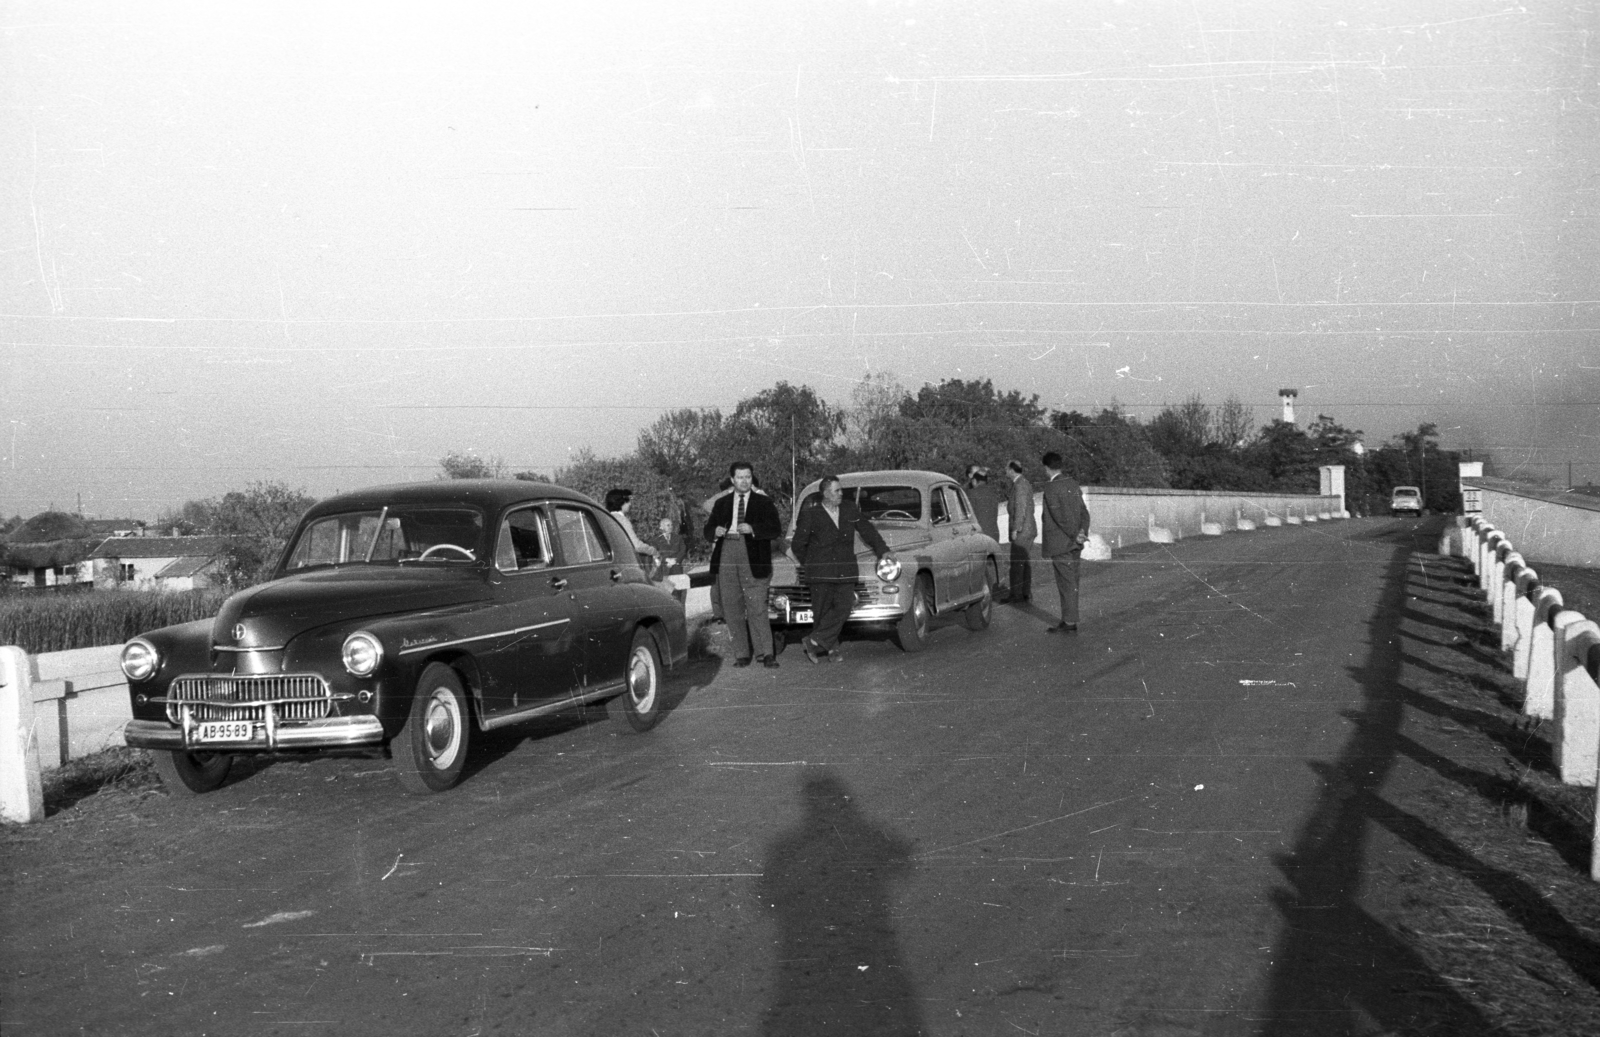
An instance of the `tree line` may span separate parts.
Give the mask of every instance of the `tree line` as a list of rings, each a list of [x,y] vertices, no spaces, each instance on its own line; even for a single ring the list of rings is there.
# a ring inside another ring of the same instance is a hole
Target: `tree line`
[[[633,489],[632,521],[645,536],[662,517],[671,517],[694,546],[700,530],[695,505],[718,490],[733,459],[752,461],[761,484],[787,515],[797,490],[826,472],[923,468],[963,479],[970,464],[988,468],[997,483],[1008,460],[1017,458],[1035,484],[1044,477],[1038,459],[1050,450],[1063,456],[1066,472],[1085,485],[1249,492],[1317,493],[1322,465],[1344,464],[1348,505],[1356,515],[1383,514],[1393,485],[1419,485],[1431,510],[1458,511],[1457,452],[1440,450],[1436,426],[1426,423],[1374,449],[1357,450],[1363,434],[1321,414],[1305,428],[1278,419],[1257,428],[1249,407],[1233,397],[1214,407],[1194,395],[1142,422],[1114,404],[1092,413],[1046,409],[1035,395],[997,389],[990,379],[948,379],[910,391],[885,374],[864,377],[844,406],[831,405],[807,386],[781,382],[738,402],[731,411],[684,408],[668,412],[640,431],[633,452],[605,458],[586,450],[555,472],[511,471],[503,459],[453,451],[439,460],[439,478],[493,477],[555,482],[601,500],[612,487]],[[315,499],[280,482],[266,481],[213,498],[188,502],[159,521],[184,532],[226,534],[237,538],[225,561],[227,582],[236,588],[266,577],[300,515]]]

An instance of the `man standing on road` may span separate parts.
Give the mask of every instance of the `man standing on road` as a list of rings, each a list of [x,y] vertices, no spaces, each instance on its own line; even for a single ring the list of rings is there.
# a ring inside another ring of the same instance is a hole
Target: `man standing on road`
[[[715,544],[710,561],[710,574],[719,591],[724,619],[733,640],[736,667],[749,666],[755,656],[768,668],[778,668],[767,610],[767,593],[772,572],[771,543],[782,535],[782,523],[770,498],[753,490],[754,469],[748,461],[734,461],[729,470],[733,491],[715,501],[702,533]]]
[[[1007,463],[1007,475],[1012,484],[1008,505],[1010,552],[1010,583],[1008,601],[1012,603],[1027,602],[1031,596],[1031,564],[1028,549],[1037,536],[1033,505],[1033,491],[1030,483],[1024,476],[1021,462],[1014,459]]]
[[[1043,491],[1043,555],[1050,559],[1061,603],[1061,618],[1058,624],[1046,629],[1051,633],[1076,633],[1079,619],[1079,573],[1082,548],[1088,538],[1090,519],[1079,484],[1063,473],[1061,456],[1052,450],[1041,459],[1048,478]]]
[[[838,476],[826,474],[819,483],[820,499],[802,507],[791,540],[791,552],[802,567],[804,580],[810,592],[814,627],[801,644],[807,659],[814,664],[826,655],[836,662],[843,661],[837,650],[840,633],[854,605],[857,585],[860,578],[854,542],[858,533],[880,559],[893,556],[891,550],[871,522],[865,518],[854,501],[844,499]]]
[[[998,520],[999,500],[995,492],[988,484],[988,469],[973,463],[967,470],[966,491],[967,495],[983,533],[995,540],[999,541]]]

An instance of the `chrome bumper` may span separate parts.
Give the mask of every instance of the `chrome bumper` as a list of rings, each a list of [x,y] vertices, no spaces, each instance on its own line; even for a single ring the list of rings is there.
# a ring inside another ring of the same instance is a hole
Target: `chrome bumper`
[[[255,736],[251,741],[208,743],[203,748],[218,751],[266,751],[275,749],[334,748],[381,744],[385,738],[381,722],[374,716],[333,717],[304,722],[278,722],[269,734],[266,723],[255,723]],[[186,743],[185,730],[167,722],[134,719],[125,724],[124,738],[127,745],[140,748],[182,750],[196,747]]]

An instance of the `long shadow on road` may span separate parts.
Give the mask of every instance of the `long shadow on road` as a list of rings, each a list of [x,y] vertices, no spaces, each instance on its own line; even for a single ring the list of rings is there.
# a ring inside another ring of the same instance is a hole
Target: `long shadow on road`
[[[1404,639],[1395,636],[1406,604],[1411,536],[1402,533],[1387,565],[1380,603],[1368,623],[1370,655],[1354,673],[1364,695],[1355,734],[1333,763],[1314,765],[1326,782],[1322,796],[1302,829],[1292,851],[1277,861],[1290,886],[1274,896],[1285,923],[1275,954],[1261,1034],[1277,1037],[1378,1032],[1433,1032],[1461,1037],[1498,1032],[1494,1026],[1359,901],[1370,834],[1376,824],[1395,830],[1402,813],[1384,802],[1379,792],[1398,758],[1405,697],[1401,685]],[[1433,842],[1411,831],[1411,843],[1428,852]]]
[[[805,1037],[833,1033],[864,1037],[910,1037],[923,1032],[913,981],[906,971],[892,921],[890,883],[910,871],[911,844],[866,818],[853,801],[848,787],[826,767],[809,768],[802,781],[803,816],[795,827],[781,834],[768,849],[759,890],[762,904],[776,915],[779,935],[776,992],[762,1022],[762,1037]]]

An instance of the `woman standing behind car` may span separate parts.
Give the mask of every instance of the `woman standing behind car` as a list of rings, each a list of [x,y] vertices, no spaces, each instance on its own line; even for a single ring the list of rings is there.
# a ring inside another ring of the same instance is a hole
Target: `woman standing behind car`
[[[807,659],[815,665],[823,655],[842,662],[837,650],[840,633],[854,606],[856,587],[860,579],[854,543],[857,532],[880,559],[893,556],[891,550],[871,522],[864,517],[854,501],[844,499],[838,476],[828,475],[820,479],[819,499],[807,504],[799,514],[791,541],[791,553],[803,568],[802,577],[811,593],[814,626],[801,644]]]
[[[654,558],[659,554],[656,549],[641,539],[635,530],[628,515],[631,505],[633,490],[625,488],[613,488],[607,492],[604,503],[606,509],[627,533],[636,553]]]

